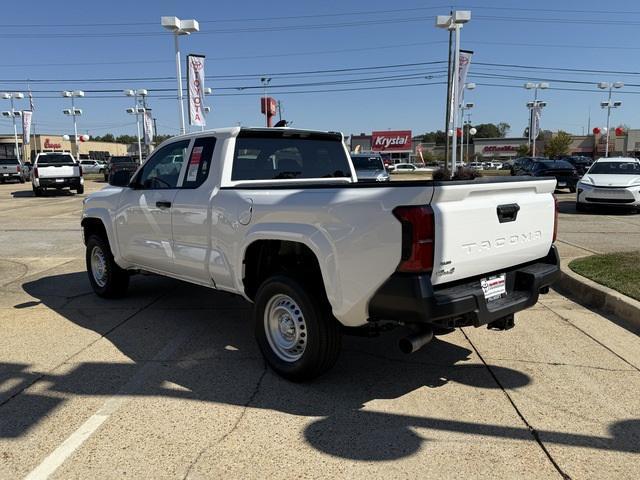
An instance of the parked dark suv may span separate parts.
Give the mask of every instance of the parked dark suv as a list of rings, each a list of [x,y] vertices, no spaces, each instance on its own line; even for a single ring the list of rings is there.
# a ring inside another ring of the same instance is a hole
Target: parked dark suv
[[[589,168],[593,164],[594,160],[592,158],[583,156],[568,156],[561,159],[566,161],[572,165],[577,171],[580,176],[584,175]]]
[[[573,194],[576,190],[576,186],[580,176],[575,168],[570,163],[563,160],[534,159],[526,163],[521,171],[518,175],[522,175],[538,177],[555,177],[557,181],[557,189],[567,189]]]
[[[526,172],[526,167],[535,161],[548,160],[543,157],[520,157],[515,159],[511,165],[510,170],[512,176],[518,175],[522,175],[525,170]]]
[[[111,175],[118,171],[125,171],[129,172],[131,177],[135,172],[139,165],[137,160],[133,157],[129,156],[111,156],[104,170],[104,180],[108,182]]]

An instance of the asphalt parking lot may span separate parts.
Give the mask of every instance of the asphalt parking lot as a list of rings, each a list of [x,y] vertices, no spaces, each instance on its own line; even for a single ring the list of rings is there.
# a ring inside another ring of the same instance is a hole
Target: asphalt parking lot
[[[133,277],[129,297],[116,301],[101,300],[92,294],[85,272],[79,221],[82,196],[62,195],[34,198],[29,183],[0,185],[0,473],[0,478],[160,478],[478,478],[640,478],[640,337],[607,318],[552,291],[533,309],[517,314],[515,329],[503,332],[467,328],[442,337],[410,357],[397,352],[395,333],[375,339],[345,337],[340,361],[332,371],[311,384],[292,384],[280,379],[265,366],[251,333],[250,306],[235,297],[152,275]],[[640,244],[640,215],[574,212],[569,194],[561,194],[560,250],[565,258],[613,248],[630,249]],[[87,194],[104,184],[87,182]]]

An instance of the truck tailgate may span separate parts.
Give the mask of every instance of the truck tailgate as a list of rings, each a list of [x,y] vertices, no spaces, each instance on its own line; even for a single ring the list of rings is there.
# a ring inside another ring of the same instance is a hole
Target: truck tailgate
[[[521,181],[514,179],[505,179],[494,182],[488,181],[444,184],[436,185],[431,205],[435,216],[435,234],[434,265],[431,284],[441,284],[507,268],[547,256],[552,243],[555,212],[555,202],[552,195],[556,184],[555,179]]]
[[[80,176],[79,167],[76,163],[75,165],[69,164],[64,164],[62,165],[49,165],[37,166],[38,170],[38,176],[41,178],[61,178],[76,177]]]

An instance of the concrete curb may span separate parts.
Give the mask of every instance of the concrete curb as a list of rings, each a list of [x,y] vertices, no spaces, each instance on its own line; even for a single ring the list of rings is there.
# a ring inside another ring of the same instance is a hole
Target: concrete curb
[[[640,301],[637,301],[614,290],[599,284],[572,271],[568,266],[570,260],[565,260],[561,262],[561,277],[552,287],[562,293],[567,293],[579,302],[598,309],[614,315],[636,327],[640,327]]]

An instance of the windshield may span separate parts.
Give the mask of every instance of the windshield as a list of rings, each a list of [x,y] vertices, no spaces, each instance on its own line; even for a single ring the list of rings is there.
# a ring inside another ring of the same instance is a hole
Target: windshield
[[[588,172],[590,174],[609,174],[632,175],[640,175],[640,163],[636,162],[597,162],[592,166]]]
[[[0,165],[16,165],[19,163],[17,159],[0,159]]]
[[[37,162],[40,164],[65,164],[74,163],[73,157],[68,154],[46,154],[48,155],[43,155],[38,158]]]
[[[381,158],[379,157],[353,156],[352,159],[354,166],[357,170],[373,170],[371,171],[379,170],[383,170],[384,168]]]

